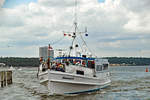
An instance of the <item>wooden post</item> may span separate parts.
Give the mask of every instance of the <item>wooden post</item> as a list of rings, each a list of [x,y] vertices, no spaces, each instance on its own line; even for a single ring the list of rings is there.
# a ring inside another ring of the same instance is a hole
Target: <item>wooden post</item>
[[[0,87],[2,87],[6,86],[10,84],[12,84],[12,71],[1,71],[0,74]]]
[[[7,71],[7,84],[9,84],[7,85],[12,84],[12,71]]]
[[[4,87],[3,83],[4,85],[3,80],[3,74],[4,76],[3,71],[0,72],[1,83],[1,87]]]
[[[1,71],[0,73],[0,88],[1,86]]]
[[[0,88],[1,86],[1,71],[0,73]]]
[[[6,77],[6,71],[4,71],[3,74],[3,79],[4,83],[3,81],[4,85],[4,86],[8,85],[6,83],[6,79],[7,75]]]

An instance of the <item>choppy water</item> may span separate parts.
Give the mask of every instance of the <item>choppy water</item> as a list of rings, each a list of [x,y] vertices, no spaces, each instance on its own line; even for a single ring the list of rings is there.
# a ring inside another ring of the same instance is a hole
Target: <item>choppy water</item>
[[[150,72],[145,73],[145,68],[148,67],[149,67],[150,70],[150,66],[127,66],[123,67],[111,67],[110,70],[111,74],[112,82],[111,86],[108,88],[95,93],[86,94],[76,95],[72,95],[58,96],[60,95],[53,96],[49,96],[46,87],[40,85],[36,76],[37,70],[37,68],[23,68],[23,70],[19,71],[17,70],[13,72],[13,84],[9,86],[4,88],[0,88],[0,100],[150,100]]]

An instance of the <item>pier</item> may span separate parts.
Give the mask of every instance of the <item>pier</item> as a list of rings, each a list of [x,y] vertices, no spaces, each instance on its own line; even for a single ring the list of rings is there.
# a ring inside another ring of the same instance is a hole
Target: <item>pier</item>
[[[12,84],[12,71],[0,71],[0,87],[4,87],[9,85]]]

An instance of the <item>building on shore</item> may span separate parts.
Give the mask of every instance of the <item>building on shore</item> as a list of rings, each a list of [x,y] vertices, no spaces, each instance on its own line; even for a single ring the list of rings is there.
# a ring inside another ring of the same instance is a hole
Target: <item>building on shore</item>
[[[7,65],[4,63],[0,63],[0,67],[3,67]]]

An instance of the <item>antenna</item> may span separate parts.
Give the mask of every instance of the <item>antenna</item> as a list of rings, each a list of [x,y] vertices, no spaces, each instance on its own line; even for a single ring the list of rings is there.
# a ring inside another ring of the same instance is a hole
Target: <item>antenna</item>
[[[74,14],[75,12],[74,18],[75,16],[74,24],[77,23],[77,3],[78,5],[77,0],[75,0],[75,10]]]
[[[85,33],[87,33],[87,27],[85,27]]]
[[[75,10],[74,14],[75,12],[74,17],[75,17],[74,24],[74,29],[75,31],[73,33],[72,39],[73,37],[72,45],[70,46],[69,57],[72,49],[73,49],[74,41],[76,37],[77,29],[77,0],[75,0]]]
[[[74,35],[73,38],[75,39],[76,38],[77,28],[77,0],[75,0],[75,14],[74,18],[75,16],[74,24],[75,30],[73,34]]]

